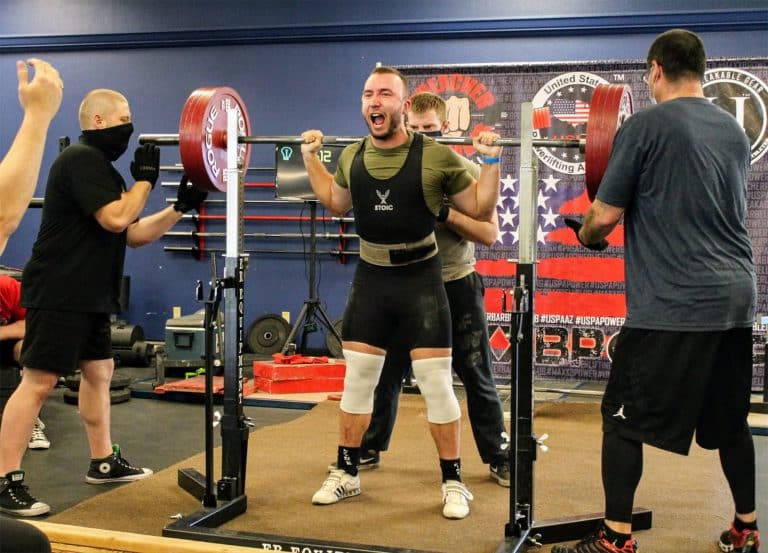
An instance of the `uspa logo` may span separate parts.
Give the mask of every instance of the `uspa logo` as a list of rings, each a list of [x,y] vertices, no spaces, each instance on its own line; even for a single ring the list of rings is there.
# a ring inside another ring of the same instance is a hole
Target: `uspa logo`
[[[558,140],[579,138],[586,133],[586,125],[589,117],[590,101],[595,87],[600,84],[608,84],[608,81],[597,75],[586,72],[568,72],[560,75],[552,79],[539,89],[532,101],[534,112],[534,138]],[[554,147],[535,147],[534,150],[541,161],[555,171],[568,174],[583,174],[585,169],[583,155],[578,149]]]
[[[768,150],[768,118],[766,114],[768,107],[768,88],[764,82],[754,75],[744,70],[732,68],[709,69],[705,72],[703,85],[705,96],[712,102],[729,112],[735,117],[746,133],[750,141],[751,147],[751,163],[758,161]]]

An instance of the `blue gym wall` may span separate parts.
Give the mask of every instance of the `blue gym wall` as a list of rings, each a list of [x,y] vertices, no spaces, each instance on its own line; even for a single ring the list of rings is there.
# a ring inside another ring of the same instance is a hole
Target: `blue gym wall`
[[[360,135],[366,132],[359,113],[360,88],[365,77],[377,61],[390,65],[456,64],[643,59],[653,36],[671,27],[685,27],[701,33],[710,57],[768,56],[768,1],[566,1],[554,2],[425,0],[229,1],[132,0],[4,1],[0,6],[0,152],[7,151],[22,115],[16,98],[15,59],[37,56],[53,62],[65,80],[65,94],[60,112],[52,124],[36,196],[43,197],[48,168],[58,152],[58,136],[78,137],[77,109],[83,94],[94,87],[120,89],[130,100],[137,133],[177,132],[180,112],[189,93],[200,86],[231,86],[241,94],[250,116],[253,135],[294,135],[308,128],[322,128],[327,134]],[[165,322],[178,305],[186,315],[200,308],[194,298],[194,282],[210,280],[211,262],[196,261],[189,254],[165,252],[163,246],[189,245],[191,240],[164,238],[152,245],[127,252],[126,272],[131,278],[130,310],[120,316],[143,326],[149,339],[163,339]],[[307,295],[308,266],[303,255],[253,254],[246,279],[246,324],[264,314],[288,311],[295,320]],[[355,261],[343,264],[327,253],[319,260],[319,295],[332,319],[341,316]],[[3,265],[23,267],[39,227],[40,210],[31,208],[0,261]],[[247,182],[272,182],[274,159],[272,146],[253,146],[250,165],[263,168],[248,173]],[[298,223],[246,223],[246,232],[284,233],[301,231]],[[260,206],[247,208],[248,215],[300,215],[302,206]],[[246,247],[296,249],[309,247],[299,239],[248,241]],[[175,189],[157,186],[145,212],[158,211]],[[176,148],[163,148],[163,165],[179,162]],[[272,198],[271,190],[248,190],[247,199]],[[334,241],[319,240],[319,250],[337,247]],[[319,224],[319,232],[337,232],[338,226]],[[129,154],[117,164],[126,176]],[[178,175],[165,171],[160,179],[171,182]],[[191,230],[190,222],[181,222],[175,230]],[[224,224],[209,224],[208,230],[223,230]],[[309,343],[319,343],[319,333]]]

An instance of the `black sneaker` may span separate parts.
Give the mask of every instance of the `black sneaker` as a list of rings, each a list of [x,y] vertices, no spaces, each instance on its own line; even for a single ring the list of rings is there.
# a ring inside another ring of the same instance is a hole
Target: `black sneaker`
[[[92,459],[90,463],[90,467],[86,477],[86,482],[92,484],[98,484],[120,482],[126,482],[138,480],[145,478],[153,474],[152,469],[134,467],[126,460],[121,456],[119,445],[115,444],[113,447],[113,454],[102,459]]]
[[[732,523],[730,529],[723,532],[720,537],[718,544],[722,552],[745,553],[758,553],[760,542],[760,532],[756,530],[745,529],[740,532],[736,530]]]
[[[361,452],[358,466],[358,470],[362,470],[378,468],[380,463],[380,452],[375,450],[370,449],[363,452]],[[328,470],[330,471],[338,469],[337,464],[338,463],[334,462],[328,465]]]
[[[505,461],[500,463],[490,465],[490,475],[492,479],[496,480],[499,485],[505,487],[510,487],[510,467],[508,462]]]
[[[20,470],[8,472],[4,477],[0,478],[0,512],[18,516],[30,517],[44,514],[50,512],[50,506],[37,500],[29,494],[27,486],[23,484],[24,480],[24,472]]]

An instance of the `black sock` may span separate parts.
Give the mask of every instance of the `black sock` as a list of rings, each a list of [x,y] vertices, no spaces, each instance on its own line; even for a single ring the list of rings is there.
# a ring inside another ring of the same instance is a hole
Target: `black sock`
[[[735,516],[733,523],[735,529],[739,532],[745,530],[757,530],[757,524],[756,520],[750,523],[745,522],[741,520]]]
[[[352,447],[338,446],[337,459],[337,467],[354,476],[358,475],[358,467],[360,455],[360,447]]]
[[[603,522],[602,526],[604,535],[607,541],[608,541],[617,547],[622,548],[625,544],[627,540],[631,539],[631,534],[626,534],[620,533],[615,531],[610,528]]]
[[[452,480],[461,481],[461,463],[460,459],[448,460],[440,459],[440,466],[442,474],[442,482],[446,482],[448,480]]]

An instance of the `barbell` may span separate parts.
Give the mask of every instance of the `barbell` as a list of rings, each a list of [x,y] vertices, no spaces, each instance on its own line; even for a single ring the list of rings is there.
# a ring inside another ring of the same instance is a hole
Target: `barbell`
[[[178,145],[184,171],[195,186],[213,192],[226,191],[227,127],[227,111],[231,109],[237,113],[237,162],[239,167],[247,167],[251,144],[299,144],[305,141],[299,136],[250,136],[250,121],[243,100],[234,89],[227,87],[203,87],[194,90],[185,103],[181,115],[178,134],[143,134],[139,136],[139,144],[154,143],[159,146]],[[590,102],[586,137],[570,139],[532,139],[531,145],[538,147],[579,148],[585,153],[585,185],[590,200],[594,199],[607,166],[616,132],[621,125],[633,112],[631,89],[624,84],[600,84],[595,87]],[[535,109],[534,122],[536,128],[547,126],[550,119],[549,107]],[[472,137],[437,137],[436,142],[449,145],[472,145]],[[348,144],[360,141],[362,137],[324,136],[323,144]],[[523,141],[519,138],[500,138],[494,145],[520,147]]]

